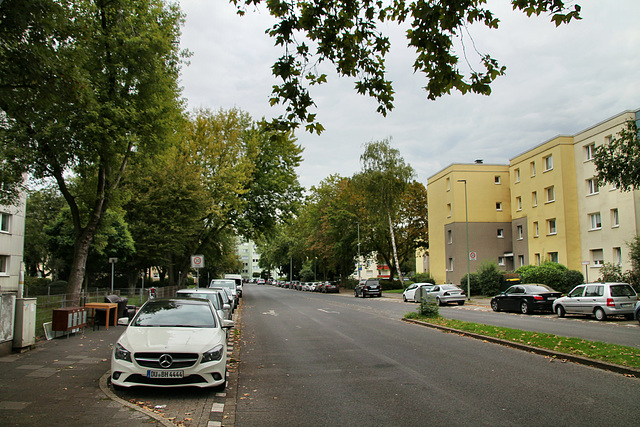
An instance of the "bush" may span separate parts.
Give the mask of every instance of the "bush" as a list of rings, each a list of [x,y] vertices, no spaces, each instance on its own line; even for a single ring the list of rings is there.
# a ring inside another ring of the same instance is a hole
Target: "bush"
[[[581,272],[574,270],[568,270],[566,266],[552,262],[546,262],[539,266],[530,265],[519,267],[516,271],[520,276],[522,284],[535,283],[546,284],[557,291],[565,293],[569,291],[578,284],[583,283],[584,279]]]
[[[428,302],[423,298],[418,309],[418,313],[423,316],[433,318],[439,317],[439,308],[437,304]]]
[[[480,295],[482,291],[477,273],[472,273],[469,275],[470,281],[470,293],[473,295]],[[460,283],[460,287],[467,293],[467,275],[465,274],[461,279]]]
[[[564,289],[555,289],[561,292],[566,293],[573,289],[577,285],[584,283],[584,278],[583,274],[579,271],[573,270],[567,270],[564,275]]]
[[[497,265],[492,262],[483,262],[477,270],[478,284],[481,295],[490,296],[499,293],[502,284],[503,276]]]
[[[436,282],[429,272],[425,273],[420,273],[416,274],[413,278],[414,283],[427,283],[436,284]]]
[[[390,280],[384,279],[386,280],[379,280],[379,282],[381,286],[381,290],[384,291],[398,289],[403,289],[403,287],[402,283],[398,280]]]

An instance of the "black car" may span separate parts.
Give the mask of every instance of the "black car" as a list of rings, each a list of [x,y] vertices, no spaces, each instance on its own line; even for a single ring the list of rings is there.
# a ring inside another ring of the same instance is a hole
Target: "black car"
[[[379,281],[376,279],[368,279],[362,281],[355,287],[354,292],[354,296],[356,297],[360,296],[364,298],[367,296],[374,296],[381,297],[381,287]]]
[[[561,293],[556,291],[548,286],[543,284],[518,284],[510,287],[505,291],[491,299],[491,306],[494,311],[518,311],[524,314],[530,314],[535,311],[547,311],[551,312],[554,300],[561,297]]]
[[[318,292],[327,293],[339,293],[339,286],[338,282],[330,281],[329,282],[325,282],[322,286],[318,291]]]

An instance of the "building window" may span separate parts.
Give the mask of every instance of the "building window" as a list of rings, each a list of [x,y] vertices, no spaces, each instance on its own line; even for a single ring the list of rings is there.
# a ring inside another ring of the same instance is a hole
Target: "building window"
[[[538,267],[541,263],[541,257],[539,253],[536,253],[534,256],[535,261],[535,265],[538,265]]]
[[[537,207],[538,201],[537,196],[537,192],[535,191],[533,192],[532,193],[532,207]]]
[[[497,185],[501,184],[501,177],[499,176],[495,176],[494,179],[495,184],[499,184]]]
[[[522,200],[521,196],[517,196],[519,197],[516,197],[516,202],[517,210],[520,211],[522,210]]]
[[[539,223],[536,221],[534,222],[533,223],[534,237],[539,237]]]
[[[601,220],[601,216],[599,212],[595,213],[589,214],[590,226],[591,226],[590,230],[597,230],[601,229],[602,225]]]
[[[0,255],[0,275],[7,275],[9,271],[9,256],[5,255]]]
[[[452,242],[452,230],[447,230],[447,236],[448,244],[452,244],[453,240]]]
[[[552,155],[550,155],[548,156],[543,158],[545,168],[545,172],[553,169],[553,159]]]
[[[516,183],[520,182],[520,169],[518,168],[517,167],[514,171],[514,178]]]
[[[497,237],[500,238],[504,238],[504,230],[502,229],[497,229]]]
[[[591,195],[598,194],[599,192],[599,188],[598,184],[597,179],[593,178],[587,180],[588,194]]]
[[[592,260],[595,267],[602,267],[604,263],[603,256],[603,250],[601,249],[595,249],[590,251]]]
[[[549,252],[549,261],[551,262],[558,263],[559,261],[558,252]]]
[[[613,250],[613,263],[616,265],[621,265],[622,263],[622,252],[620,247],[614,247]]]
[[[611,220],[612,228],[617,227],[619,227],[620,224],[619,219],[619,212],[617,208],[613,208],[615,209],[611,209]]]
[[[557,234],[556,219],[551,219],[547,220],[548,229],[548,233],[549,235],[553,235]]]
[[[446,191],[450,191],[450,178],[447,177],[446,180]]]
[[[520,267],[525,265],[525,260],[524,255],[518,255],[518,266]]]
[[[11,215],[7,213],[0,213],[0,231],[2,232],[9,233],[10,229]]]
[[[517,228],[517,239],[519,240],[523,240],[523,227],[522,225],[518,225]]]
[[[449,258],[449,269],[447,270],[452,271],[453,271],[454,263],[454,262],[453,258]]]
[[[555,201],[555,193],[554,186],[550,186],[550,187],[545,188],[546,200],[547,203],[550,203]]]
[[[530,162],[530,175],[531,177],[535,177],[536,175],[536,168],[535,161],[531,161],[533,162]]]
[[[604,140],[604,144],[607,145],[611,144],[612,139],[613,139],[612,135],[608,135],[610,136],[605,136]]]
[[[498,211],[502,211],[502,203],[500,202],[496,202],[496,210]]]
[[[450,203],[448,203],[447,206],[448,217],[451,217],[452,215],[452,208]]]
[[[594,159],[593,158],[595,151],[595,143],[591,143],[591,144],[585,146],[585,161],[589,161]]]
[[[500,266],[504,266],[505,264],[505,257],[498,257],[498,265]]]

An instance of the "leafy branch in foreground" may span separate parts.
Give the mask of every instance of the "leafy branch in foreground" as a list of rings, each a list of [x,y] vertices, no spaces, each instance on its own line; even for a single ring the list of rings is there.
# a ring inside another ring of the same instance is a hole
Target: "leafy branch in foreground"
[[[430,100],[434,100],[455,90],[464,94],[470,92],[489,95],[491,82],[505,73],[506,68],[488,54],[477,53],[475,69],[467,56],[465,44],[475,45],[468,28],[477,23],[491,29],[498,29],[499,21],[490,10],[483,7],[487,0],[442,0],[437,2],[428,0],[395,0],[388,2],[377,0],[230,0],[237,8],[238,14],[244,15],[248,9],[264,4],[277,23],[266,31],[285,51],[272,67],[274,75],[282,80],[281,84],[273,86],[271,105],[284,103],[287,112],[271,123],[277,128],[292,129],[305,122],[306,131],[320,133],[323,129],[309,109],[315,105],[308,87],[326,82],[326,74],[319,72],[317,66],[323,62],[331,62],[339,76],[354,78],[356,92],[373,97],[378,103],[377,111],[383,115],[393,109],[394,93],[392,82],[386,78],[385,57],[392,47],[389,38],[379,29],[389,22],[409,25],[406,35],[408,46],[417,52],[412,71],[424,73],[427,79],[426,89]],[[520,10],[528,16],[548,14],[557,26],[580,18],[580,5],[568,6],[564,0],[510,0],[514,10]],[[455,48],[461,44],[464,60],[462,68]]]

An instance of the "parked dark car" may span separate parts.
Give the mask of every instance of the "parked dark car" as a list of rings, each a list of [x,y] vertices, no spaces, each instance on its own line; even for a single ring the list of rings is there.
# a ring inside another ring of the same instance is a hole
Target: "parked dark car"
[[[491,298],[491,306],[494,311],[515,311],[524,314],[530,314],[536,311],[552,311],[553,303],[557,298],[561,297],[561,293],[556,291],[548,286],[543,284],[518,284],[510,287],[504,292]]]
[[[324,282],[321,287],[318,291],[324,293],[339,293],[339,286],[338,282],[328,281],[329,282]]]
[[[640,302],[639,300],[636,304],[636,306],[634,312],[634,316],[636,320],[640,323]]]
[[[354,297],[361,297],[365,298],[367,296],[372,296],[381,297],[381,285],[377,279],[368,279],[362,281],[355,287],[354,292]]]

